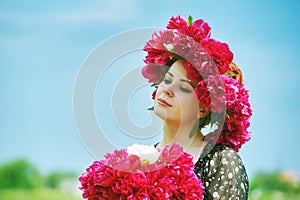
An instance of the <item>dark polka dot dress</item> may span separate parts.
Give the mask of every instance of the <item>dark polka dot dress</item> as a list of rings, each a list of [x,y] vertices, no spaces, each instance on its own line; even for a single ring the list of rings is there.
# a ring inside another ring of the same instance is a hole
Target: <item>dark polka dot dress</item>
[[[238,154],[232,149],[228,147],[222,145],[218,145],[214,146],[208,142],[201,156],[195,165],[195,172],[202,181],[205,187],[204,195],[203,200],[219,199],[222,200],[246,200],[248,197],[248,188],[249,186],[247,174],[244,166]]]

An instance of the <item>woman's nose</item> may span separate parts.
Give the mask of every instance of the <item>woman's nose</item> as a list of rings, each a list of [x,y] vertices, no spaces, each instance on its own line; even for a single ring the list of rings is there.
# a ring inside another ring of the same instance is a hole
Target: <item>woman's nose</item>
[[[164,88],[163,91],[164,94],[171,98],[172,97],[174,96],[174,92],[167,88]]]

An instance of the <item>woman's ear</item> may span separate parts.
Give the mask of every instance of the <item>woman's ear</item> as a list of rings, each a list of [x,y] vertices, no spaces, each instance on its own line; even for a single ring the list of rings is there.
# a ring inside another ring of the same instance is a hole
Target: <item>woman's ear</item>
[[[206,109],[200,105],[199,107],[199,111],[197,115],[197,116],[199,119],[204,117],[208,115],[210,111],[209,109]]]

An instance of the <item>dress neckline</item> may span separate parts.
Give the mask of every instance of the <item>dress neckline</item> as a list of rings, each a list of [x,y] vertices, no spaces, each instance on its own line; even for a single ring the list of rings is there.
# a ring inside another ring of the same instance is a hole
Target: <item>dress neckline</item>
[[[219,145],[215,144],[211,144],[213,143],[211,141],[207,141],[207,142],[204,147],[203,150],[200,155],[195,164],[195,165],[207,156],[208,156],[209,153],[217,146]],[[154,145],[155,149],[159,143],[159,142],[155,144]]]

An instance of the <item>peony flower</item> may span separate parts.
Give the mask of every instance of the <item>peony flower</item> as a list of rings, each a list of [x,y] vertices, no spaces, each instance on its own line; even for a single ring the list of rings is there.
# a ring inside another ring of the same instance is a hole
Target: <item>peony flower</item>
[[[202,106],[207,110],[211,110],[212,112],[219,113],[223,112],[226,107],[225,106],[226,102],[225,98],[226,98],[225,94],[225,90],[223,86],[222,77],[218,76],[209,76],[207,79],[200,81],[195,89],[195,93],[198,100],[201,105]]]
[[[176,161],[183,153],[183,148],[178,144],[174,144],[170,146],[166,146],[162,151],[160,155],[160,160],[164,162],[170,164],[168,163],[172,163]]]
[[[114,182],[115,178],[116,180],[117,175],[116,171],[112,168],[105,165],[102,165],[104,166],[100,168],[98,172],[94,177],[94,182],[96,185],[100,185],[106,187],[112,186]]]
[[[169,57],[175,56],[166,48],[166,44],[172,44],[174,36],[174,33],[171,31],[159,31],[161,32],[156,32],[152,35],[152,39],[148,41],[144,47],[143,51],[147,51],[147,55],[144,61],[148,64],[152,63],[161,64],[166,64],[168,61]]]
[[[183,62],[183,66],[185,69],[187,73],[187,78],[192,81],[197,83],[203,79],[201,75],[197,69],[190,63],[188,61],[184,60]]]
[[[132,145],[128,147],[127,146],[127,150],[128,154],[135,155],[139,157],[142,162],[144,160],[149,162],[150,163],[154,163],[158,158],[160,154],[159,150],[154,147],[154,145],[144,145],[136,144],[136,143]]]
[[[186,20],[182,15],[179,15],[175,17],[171,17],[171,18],[167,26],[168,29],[175,29],[179,31],[179,32],[191,37],[193,37],[197,42],[209,40],[210,34],[211,29],[208,24],[201,19],[197,20],[190,25],[189,26]]]
[[[200,50],[199,48],[201,48],[199,45],[194,39],[187,36],[183,34],[177,34],[179,35],[174,38],[174,53],[175,53],[180,56],[184,59],[187,60],[192,60],[196,52]],[[204,52],[204,49],[203,50]]]
[[[152,94],[152,99],[155,100],[156,95],[158,87],[159,86],[155,86],[155,89]]]
[[[194,30],[190,32],[193,32],[190,35],[188,34],[190,37],[194,37],[196,41],[200,42],[201,41],[205,41],[209,39],[211,34],[211,28],[208,24],[208,23],[203,21],[202,19],[199,19],[195,21],[192,26]]]
[[[165,75],[167,69],[169,68],[164,65],[154,64],[149,64],[142,68],[142,74],[147,80],[148,78],[149,83],[153,82],[156,83],[160,83],[163,79]]]
[[[237,152],[245,142],[249,141],[251,137],[251,133],[247,130],[250,125],[249,121],[252,114],[252,112],[248,98],[249,98],[248,92],[241,83],[234,79],[228,77],[222,74],[222,80],[226,93],[226,111],[228,115],[225,119],[224,126],[222,130],[218,130],[214,133],[206,136],[207,139],[212,140],[216,139],[215,135],[218,135],[218,139],[217,143],[222,144],[228,146],[232,148]],[[215,133],[221,131],[221,134]]]
[[[202,199],[204,187],[201,181],[194,172],[194,166],[191,155],[184,152],[182,147],[178,144],[174,144],[161,149],[161,156],[153,163],[141,166],[133,171],[123,171],[116,168],[112,168],[111,166],[127,164],[126,159],[130,159],[131,156],[142,155],[149,152],[156,153],[160,151],[151,146],[134,144],[126,149],[116,150],[112,153],[108,153],[103,161],[96,161],[89,167],[86,170],[79,179],[81,183],[80,189],[83,191],[83,198],[86,198],[90,200],[99,199],[109,200],[116,199],[151,200],[170,199]]]
[[[207,53],[211,56],[219,70],[219,74],[223,74],[228,71],[229,67],[229,65],[232,61],[233,57],[233,54],[226,43],[222,43],[213,39],[209,39],[208,42],[203,42],[201,43],[206,50]]]
[[[182,28],[187,26],[188,25],[186,19],[181,15],[179,15],[175,17],[173,15],[169,21],[168,25],[167,26],[168,29],[182,29]]]

